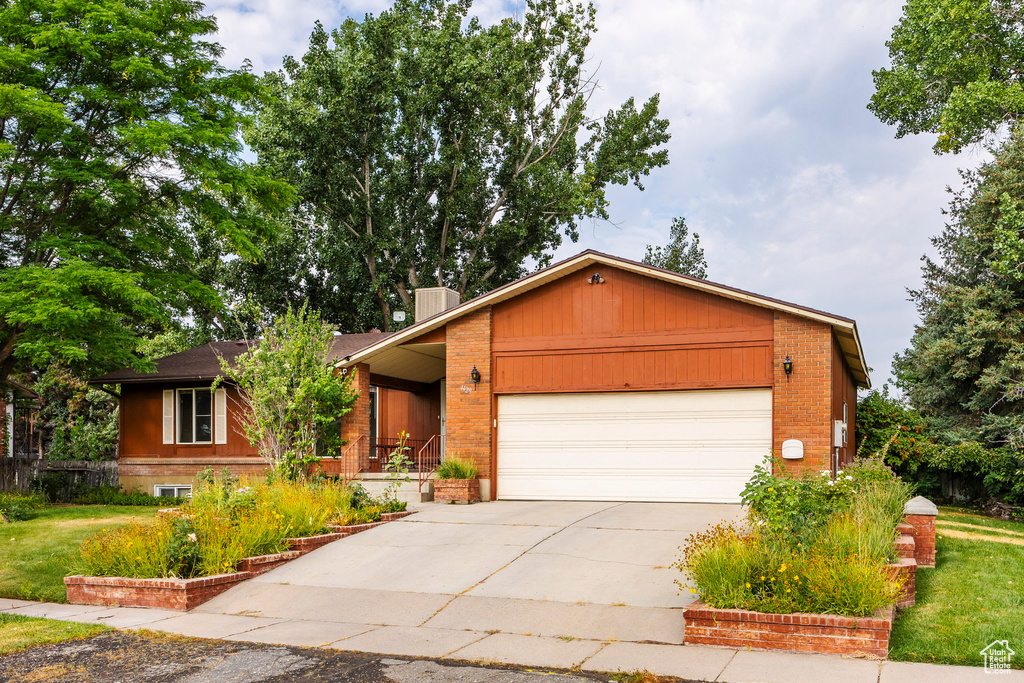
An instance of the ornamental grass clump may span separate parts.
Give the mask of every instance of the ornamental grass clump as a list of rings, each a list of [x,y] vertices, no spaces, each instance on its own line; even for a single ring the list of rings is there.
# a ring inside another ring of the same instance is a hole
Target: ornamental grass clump
[[[903,506],[911,494],[910,486],[872,464],[851,468],[833,478],[830,471],[797,477],[772,474],[770,461],[759,467],[742,495],[750,511],[746,525],[722,524],[688,538],[682,554],[674,566],[686,574],[689,583],[676,583],[715,608],[737,608],[776,613],[811,612],[865,617],[894,603],[901,592],[901,579],[886,566],[896,560],[896,525],[902,520]]]
[[[446,480],[468,480],[477,478],[479,472],[477,467],[470,460],[455,455],[446,458],[437,468],[435,474],[437,479]]]
[[[161,517],[148,524],[137,524],[98,533],[87,540],[68,568],[74,573],[96,576],[121,576],[133,578],[190,578],[235,572],[240,559],[286,551],[289,546],[288,538],[312,536],[330,531],[329,526],[339,520],[374,521],[380,518],[379,508],[373,499],[361,494],[358,506],[352,505],[357,493],[354,488],[335,481],[241,481],[227,473],[216,475],[209,471],[200,475],[192,498],[176,515]]]

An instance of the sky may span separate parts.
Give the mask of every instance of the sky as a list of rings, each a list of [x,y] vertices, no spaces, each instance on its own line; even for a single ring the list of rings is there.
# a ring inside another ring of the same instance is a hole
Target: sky
[[[934,253],[928,239],[942,230],[949,187],[960,188],[959,168],[976,168],[985,158],[980,150],[939,157],[932,152],[933,135],[895,139],[895,129],[880,122],[865,108],[873,91],[871,71],[889,64],[885,43],[902,12],[899,0],[729,0],[609,0],[596,2],[598,31],[589,49],[601,86],[592,100],[592,114],[601,115],[633,95],[639,103],[660,92],[662,115],[670,120],[669,163],[645,180],[646,191],[615,187],[609,192],[611,220],[583,224],[578,243],[565,243],[554,253],[557,260],[590,248],[630,259],[641,260],[647,244],[664,245],[673,217],[683,216],[705,250],[709,280],[856,319],[875,388],[888,381],[893,355],[906,347],[919,317],[905,290],[920,284],[921,255]],[[207,9],[217,17],[225,65],[236,67],[249,58],[256,73],[279,68],[283,55],[302,56],[315,20],[332,29],[347,17],[379,12],[391,3],[381,0],[336,3],[325,0],[208,0]],[[486,24],[522,10],[522,1],[477,0],[473,10]]]

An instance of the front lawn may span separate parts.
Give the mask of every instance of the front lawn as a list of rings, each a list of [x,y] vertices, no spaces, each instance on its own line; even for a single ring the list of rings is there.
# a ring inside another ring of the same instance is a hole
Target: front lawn
[[[61,558],[77,552],[78,547],[90,534],[127,523],[154,520],[156,507],[89,505],[91,506],[46,507],[37,511],[29,520],[0,525],[0,597],[57,602],[66,602],[66,592],[63,577],[67,574]]]
[[[34,646],[62,642],[75,639],[90,637],[110,629],[102,624],[86,624],[28,617],[4,613],[0,613],[0,656],[7,655]]]
[[[890,658],[894,660],[982,666],[981,650],[995,640],[1008,640],[1011,648],[1020,652],[1024,642],[1024,524],[993,519],[952,508],[940,508],[937,524],[937,566],[933,569],[919,569],[916,577],[917,605],[900,613],[892,633]],[[1024,657],[1015,657],[1012,664],[1016,668],[1024,668]]]

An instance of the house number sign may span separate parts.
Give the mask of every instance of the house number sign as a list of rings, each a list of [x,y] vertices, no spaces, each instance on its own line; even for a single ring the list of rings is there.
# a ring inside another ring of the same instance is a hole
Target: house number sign
[[[473,391],[472,387],[464,384],[460,388],[461,393],[465,394],[469,394]]]

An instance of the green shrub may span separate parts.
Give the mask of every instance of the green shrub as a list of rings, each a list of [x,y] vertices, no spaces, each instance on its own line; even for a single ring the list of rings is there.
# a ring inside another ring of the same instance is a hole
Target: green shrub
[[[164,497],[157,497],[138,490],[124,491],[114,486],[101,486],[84,490],[72,498],[71,503],[85,505],[151,506],[173,507],[186,503],[188,498]]]
[[[46,504],[44,497],[36,493],[0,492],[0,515],[10,522],[27,520],[34,516],[34,512]]]
[[[435,473],[438,479],[447,480],[465,480],[477,478],[478,474],[478,468],[467,459],[462,458],[457,455],[453,455],[448,457],[440,464]]]
[[[827,472],[794,477],[772,474],[770,460],[758,468],[742,496],[750,506],[748,529],[725,523],[688,538],[675,567],[685,573],[694,586],[690,589],[709,605],[719,608],[740,608],[774,613],[811,612],[865,616],[894,603],[901,588],[898,578],[891,575],[886,565],[896,560],[896,526],[903,517],[903,507],[913,489],[879,462],[867,462],[840,472],[835,480]]]

